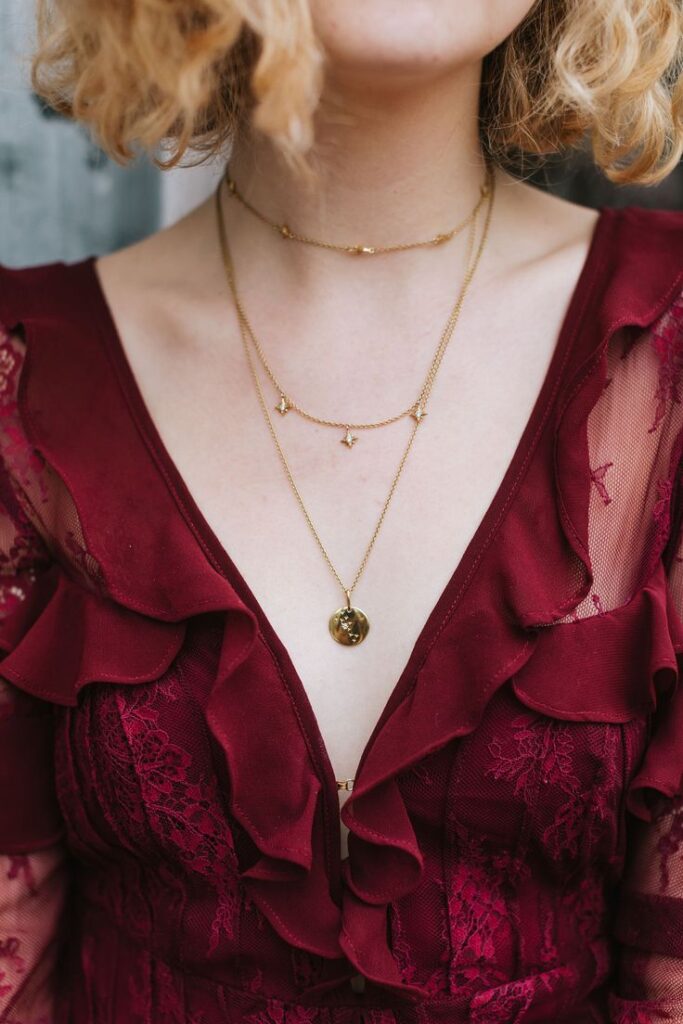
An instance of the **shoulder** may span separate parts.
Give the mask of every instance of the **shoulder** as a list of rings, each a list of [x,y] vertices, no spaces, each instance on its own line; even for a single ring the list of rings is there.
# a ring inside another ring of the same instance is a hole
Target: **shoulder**
[[[113,371],[111,335],[107,319],[107,310],[98,294],[92,257],[74,264],[54,263],[28,268],[0,268],[0,435],[0,460],[8,459],[8,445],[22,450],[21,462],[14,460],[15,468],[40,478],[30,490],[39,509],[48,497],[52,500],[60,488],[44,484],[46,471],[51,479],[73,479],[79,475],[95,481],[105,442],[112,421],[119,425],[126,414]],[[59,519],[58,502],[41,518],[48,523],[53,512]]]
[[[529,252],[541,257],[575,244],[593,233],[593,228],[601,228],[603,251],[615,264],[625,259],[632,265],[653,260],[659,265],[683,269],[683,210],[668,210],[635,205],[594,209],[575,203],[531,185],[503,177],[503,195],[508,192],[517,215],[532,229],[526,239],[516,232],[516,241],[523,253],[528,248]]]
[[[563,372],[563,386],[569,393],[579,385],[616,333],[623,329],[631,336],[647,336],[661,319],[670,333],[677,320],[683,283],[683,211],[662,210],[635,206],[593,209],[581,207],[532,186],[503,178],[497,196],[500,232],[522,294],[542,283],[537,309],[551,317],[556,304],[565,302],[568,294],[567,281],[574,284],[565,312],[563,336],[569,338],[569,349]]]
[[[618,229],[618,238],[625,240],[641,240],[644,245],[652,245],[664,253],[681,257],[683,253],[683,210],[663,209],[631,205],[609,211]]]
[[[588,210],[547,195],[544,204],[549,223],[554,220],[560,239],[567,238],[567,247],[576,246],[576,239],[583,233],[586,240],[583,279],[584,292],[593,294],[590,304],[598,331],[603,337],[621,326],[648,327],[677,303],[683,289],[683,210],[665,210],[634,205]]]
[[[678,312],[683,285],[683,211],[663,210],[630,206],[619,209],[603,209],[599,236],[596,241],[596,273],[602,282],[600,320],[605,329],[615,329],[621,325],[648,328],[670,313]]]
[[[93,259],[89,258],[72,264],[57,262],[30,267],[12,268],[0,264],[0,321],[7,330],[30,321],[58,321],[62,319],[76,319],[82,323],[92,315],[93,277],[92,269]]]
[[[554,289],[561,295],[567,280],[578,281],[586,309],[590,308],[596,331],[601,337],[619,323],[645,326],[652,323],[676,298],[683,287],[683,210],[664,210],[637,206],[589,208],[568,201],[529,184],[501,175],[496,200],[499,238],[509,266],[520,279],[531,277],[547,281],[549,293]]]
[[[603,216],[607,220],[609,229],[605,245],[605,253],[617,265],[623,266],[625,275],[632,272],[634,287],[650,287],[656,291],[658,283],[664,285],[681,278],[683,271],[683,211],[654,209],[635,206],[628,206],[621,209],[605,210]]]

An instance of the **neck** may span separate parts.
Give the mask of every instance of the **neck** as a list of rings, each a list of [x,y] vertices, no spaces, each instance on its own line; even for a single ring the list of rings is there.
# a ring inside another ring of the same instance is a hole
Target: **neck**
[[[362,98],[356,85],[352,91],[329,81],[316,117],[313,162],[317,176],[311,188],[275,152],[269,141],[254,135],[236,144],[230,160],[230,172],[243,196],[270,220],[286,224],[299,234],[344,245],[388,245],[415,242],[449,230],[470,213],[478,198],[486,169],[478,135],[479,66],[469,66],[429,81],[381,91],[368,87]],[[286,244],[287,262],[300,281],[320,258],[320,251],[304,245]],[[231,229],[239,236],[249,212],[236,212],[233,204]],[[265,240],[269,229],[253,217],[250,230]]]

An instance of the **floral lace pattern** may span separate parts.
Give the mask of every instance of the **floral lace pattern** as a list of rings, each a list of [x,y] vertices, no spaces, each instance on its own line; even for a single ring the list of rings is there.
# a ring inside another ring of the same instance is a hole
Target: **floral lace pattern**
[[[680,858],[683,853],[683,793],[673,798],[670,805],[671,821],[669,829],[658,838],[656,850],[659,856],[660,884],[661,891],[669,891],[671,883],[671,874],[670,870],[672,859]]]
[[[542,831],[541,840],[554,859],[559,859],[565,851],[571,855],[576,855],[588,798],[581,790],[580,782],[574,771],[576,752],[568,725],[536,719],[529,721],[528,716],[522,716],[511,721],[512,736],[510,753],[505,753],[503,741],[497,737],[488,745],[493,760],[485,772],[492,777],[514,783],[514,796],[521,795],[527,806],[531,806],[540,787],[556,786],[565,798],[556,810],[553,821]]]
[[[147,823],[160,835],[189,874],[202,876],[214,888],[216,904],[210,929],[207,957],[215,951],[222,935],[231,940],[235,939],[239,912],[239,901],[236,885],[236,859],[230,833],[216,809],[219,803],[216,787],[197,771],[188,752],[172,742],[167,731],[159,727],[159,702],[182,701],[182,695],[173,680],[159,685],[157,693],[152,689],[136,694],[133,700],[119,697],[118,702],[122,726],[128,745],[127,755],[133,757],[132,770],[139,784],[142,805],[147,809]],[[121,764],[123,752],[115,746],[113,729],[106,739],[105,757],[113,763]]]
[[[683,341],[680,330],[680,325],[683,318],[683,299],[679,297],[668,312],[658,323],[652,333],[652,345],[659,362],[658,382],[655,394],[655,412],[653,421],[649,429],[650,434],[655,432],[665,418],[671,403],[681,404],[681,375],[683,371]]]

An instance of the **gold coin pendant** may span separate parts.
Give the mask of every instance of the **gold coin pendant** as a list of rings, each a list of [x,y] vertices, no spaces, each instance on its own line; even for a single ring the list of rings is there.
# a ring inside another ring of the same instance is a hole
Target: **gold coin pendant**
[[[348,605],[337,609],[329,619],[329,629],[332,636],[338,643],[347,646],[358,646],[365,638],[369,630],[369,622],[363,611],[356,607]]]

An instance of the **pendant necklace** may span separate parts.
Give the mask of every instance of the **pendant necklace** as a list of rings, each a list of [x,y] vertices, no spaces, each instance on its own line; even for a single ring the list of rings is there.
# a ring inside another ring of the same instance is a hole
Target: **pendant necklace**
[[[249,339],[255,336],[238,295],[221,204],[221,182],[215,192],[217,224],[223,264],[237,314],[244,350],[263,414],[287,478],[308,525],[322,554],[343,592],[346,601],[329,616],[328,629],[333,639],[341,645],[351,647],[358,646],[367,636],[370,624],[367,615],[358,607],[352,604],[351,595],[366,566],[414,441],[418,429],[426,414],[426,405],[444,354],[457,322],[468,290],[485,247],[489,232],[495,192],[495,177],[489,172],[486,196],[488,200],[486,217],[480,241],[474,252],[477,221],[477,215],[471,216],[466,267],[462,285],[439,342],[438,347],[417,404],[412,411],[413,424],[409,438],[371,538],[352,583],[347,587],[342,580],[318,534],[295,481],[274,427],[252,356]],[[351,429],[348,425],[349,447],[353,444]]]

